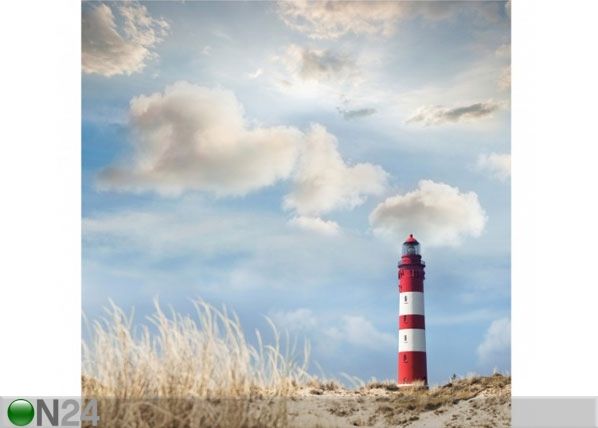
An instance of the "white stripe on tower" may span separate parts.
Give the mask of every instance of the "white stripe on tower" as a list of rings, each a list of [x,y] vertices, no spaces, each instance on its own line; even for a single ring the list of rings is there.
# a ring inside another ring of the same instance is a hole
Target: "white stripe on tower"
[[[426,352],[425,329],[401,329],[399,336],[398,352]]]
[[[424,296],[422,292],[400,292],[400,302],[399,315],[424,315]]]

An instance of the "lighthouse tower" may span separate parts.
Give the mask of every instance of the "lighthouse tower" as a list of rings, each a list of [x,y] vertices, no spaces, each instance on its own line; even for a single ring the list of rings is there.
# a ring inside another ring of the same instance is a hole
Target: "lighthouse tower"
[[[399,333],[398,356],[398,385],[409,385],[417,381],[423,381],[426,386],[428,382],[427,375],[424,304],[424,290],[423,286],[425,274],[425,264],[421,259],[419,242],[410,234],[402,247],[402,256],[398,266],[399,290],[400,301],[399,308]]]

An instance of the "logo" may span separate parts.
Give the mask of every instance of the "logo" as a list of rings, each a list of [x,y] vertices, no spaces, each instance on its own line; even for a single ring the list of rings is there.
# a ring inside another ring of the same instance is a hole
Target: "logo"
[[[33,406],[29,401],[22,399],[17,399],[12,402],[9,406],[7,412],[8,418],[10,422],[14,425],[19,426],[24,426],[29,424],[33,420],[34,416],[34,410]]]
[[[12,398],[0,397],[0,405],[2,410],[2,414],[0,418],[0,427],[79,427],[82,422],[85,422],[92,426],[97,426],[99,421],[97,402],[96,400],[82,400],[78,398],[29,398],[18,397]]]

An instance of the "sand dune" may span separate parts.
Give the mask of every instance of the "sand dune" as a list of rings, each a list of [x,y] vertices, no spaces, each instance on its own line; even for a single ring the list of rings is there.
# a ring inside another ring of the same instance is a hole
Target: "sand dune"
[[[337,427],[360,426],[385,427],[428,427],[432,428],[447,427],[486,427],[490,428],[510,426],[510,394],[511,390],[510,377],[497,375],[489,377],[472,377],[455,381],[446,385],[425,389],[400,390],[392,383],[371,384],[355,390],[339,389],[331,391],[315,388],[299,396],[291,397],[287,404],[288,414],[288,425],[292,427]]]

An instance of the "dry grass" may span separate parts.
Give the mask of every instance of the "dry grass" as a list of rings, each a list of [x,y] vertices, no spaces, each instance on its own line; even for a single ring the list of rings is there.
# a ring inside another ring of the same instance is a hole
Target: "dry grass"
[[[326,379],[328,380],[320,379],[315,377],[311,377],[308,382],[304,385],[309,388],[313,391],[321,391],[321,393],[327,391],[338,391],[344,388],[343,386],[335,380]]]
[[[285,398],[311,379],[306,372],[309,348],[304,347],[303,362],[297,363],[293,357],[295,349],[288,347],[282,353],[280,336],[274,327],[274,343],[265,345],[260,334],[256,332],[258,345],[254,347],[248,343],[236,316],[215,308],[200,300],[195,303],[196,319],[174,313],[167,317],[156,302],[155,312],[148,320],[155,328],[157,334],[152,334],[148,325],[133,327],[131,318],[114,305],[109,309],[107,318],[93,323],[90,343],[83,343],[83,393],[85,397],[98,399],[101,423],[105,427],[181,427],[210,426],[217,427],[286,426]]]
[[[428,411],[441,411],[462,401],[478,397],[492,397],[492,400],[485,400],[485,405],[496,405],[510,402],[510,376],[504,376],[498,373],[490,377],[474,376],[463,379],[455,380],[444,385],[430,388],[417,387],[411,388],[402,388],[380,407],[381,413],[386,414],[388,424],[401,425],[408,422],[421,413]]]
[[[289,427],[302,427],[327,426],[334,427],[361,426],[380,427],[408,427],[425,426],[461,428],[466,427],[490,427],[494,428],[510,426],[510,377],[497,374],[490,377],[472,376],[462,379],[455,379],[445,385],[427,388],[423,385],[403,386],[399,387],[394,380],[381,381],[373,380],[367,382],[359,381],[364,385],[350,389],[340,386],[333,390],[325,390],[321,382],[312,382],[303,389],[304,394],[297,398],[293,397],[289,402]]]

